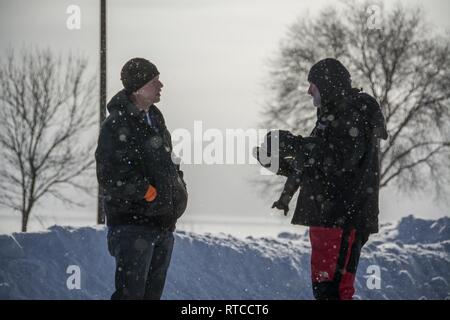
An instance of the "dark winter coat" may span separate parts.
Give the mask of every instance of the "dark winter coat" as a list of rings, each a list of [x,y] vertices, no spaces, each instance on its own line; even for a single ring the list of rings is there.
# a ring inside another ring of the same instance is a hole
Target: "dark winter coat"
[[[309,80],[317,85],[320,91],[323,105],[318,109],[316,125],[310,136],[301,139],[301,148],[296,164],[299,174],[300,191],[292,223],[300,225],[345,228],[353,228],[370,233],[378,232],[380,164],[379,153],[379,139],[387,139],[387,133],[384,118],[379,105],[371,96],[356,89],[351,89],[349,72],[341,65],[336,67],[334,60],[323,65],[314,66],[310,73]]]
[[[107,107],[110,114],[102,124],[96,152],[97,170],[97,177],[101,190],[103,208],[106,214],[108,226],[127,225],[141,225],[159,228],[165,230],[174,230],[177,219],[184,213],[187,203],[187,193],[182,173],[179,168],[172,160],[172,149],[171,136],[165,125],[164,119],[158,108],[152,104],[148,113],[151,124],[150,126],[144,111],[139,111],[135,105],[131,103],[123,90],[112,98]],[[157,189],[157,195],[154,201],[148,203],[144,198],[150,184]]]

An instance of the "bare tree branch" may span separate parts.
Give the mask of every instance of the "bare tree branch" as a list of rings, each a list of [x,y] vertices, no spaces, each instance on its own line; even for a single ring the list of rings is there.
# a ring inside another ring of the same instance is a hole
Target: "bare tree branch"
[[[30,49],[22,52],[18,55],[13,50],[8,53],[0,65],[0,156],[6,161],[5,168],[0,169],[0,184],[3,190],[0,194],[0,204],[21,212],[22,216],[22,231],[26,231],[28,220],[33,208],[45,195],[51,195],[67,203],[81,205],[62,192],[63,187],[69,187],[89,193],[90,189],[83,182],[89,175],[94,166],[93,154],[94,142],[81,143],[83,137],[94,127],[95,121],[94,94],[95,78],[87,78],[87,60],[83,58],[74,58],[71,54],[65,60],[52,54],[50,50]]]
[[[399,189],[407,191],[423,190],[425,186],[432,187],[436,194],[446,194],[440,189],[446,187],[450,179],[450,96],[450,39],[439,34],[426,24],[424,12],[420,9],[404,7],[399,3],[388,11],[379,3],[382,19],[380,29],[371,29],[367,26],[369,15],[366,8],[374,2],[358,3],[346,0],[345,9],[328,8],[314,17],[301,17],[291,27],[281,45],[277,57],[271,61],[271,79],[268,91],[271,95],[262,114],[263,120],[262,125],[266,128],[292,128],[294,132],[304,133],[307,128],[311,129],[316,115],[305,91],[298,88],[306,87],[308,71],[313,64],[322,58],[331,57],[339,59],[350,69],[354,86],[366,88],[379,102],[385,114],[388,129],[390,133],[388,142],[381,145],[381,188],[394,183]],[[270,179],[263,179],[266,186],[273,185]]]

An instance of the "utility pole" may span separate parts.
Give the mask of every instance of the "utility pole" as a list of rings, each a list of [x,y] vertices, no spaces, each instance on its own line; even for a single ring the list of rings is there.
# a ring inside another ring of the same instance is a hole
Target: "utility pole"
[[[99,97],[100,97],[99,127],[105,118],[106,114],[106,74],[107,76],[106,67],[106,8],[106,0],[100,0],[100,93]],[[98,190],[98,195],[97,218],[97,224],[105,224],[105,215],[102,208],[101,201],[101,193],[99,188]]]

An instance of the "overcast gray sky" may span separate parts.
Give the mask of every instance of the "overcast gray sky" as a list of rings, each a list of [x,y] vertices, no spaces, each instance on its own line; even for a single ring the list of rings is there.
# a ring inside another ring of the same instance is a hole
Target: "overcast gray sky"
[[[267,60],[273,56],[289,25],[299,16],[306,13],[315,14],[324,6],[334,4],[334,1],[270,0],[108,0],[108,100],[121,88],[119,76],[121,66],[131,57],[139,56],[147,58],[158,66],[164,85],[161,101],[158,105],[165,115],[169,129],[185,128],[192,132],[194,120],[202,120],[204,129],[215,128],[222,130],[229,128],[256,128],[260,120],[259,115],[264,97],[264,84],[268,76]],[[37,45],[63,53],[70,51],[79,52],[89,57],[92,72],[97,72],[99,43],[99,1],[88,0],[78,1],[45,0],[33,1],[0,0],[0,49]],[[228,165],[192,165],[184,167],[190,195],[190,203],[184,219],[201,216],[222,217],[226,216],[257,217],[275,220],[287,225],[288,221],[278,216],[270,209],[270,205],[279,196],[274,194],[261,195],[249,181],[258,174],[258,166]],[[433,218],[449,214],[448,206],[435,204],[430,196],[408,198],[398,195],[392,190],[384,190],[381,199],[381,221],[394,220],[408,214]],[[34,212],[44,218],[50,214],[52,222],[66,223],[65,216],[91,217],[91,221],[95,221],[95,199],[86,199],[86,208],[66,210],[54,201],[49,200]],[[440,29],[449,28],[450,1],[442,0],[427,1],[425,9],[430,20]],[[71,5],[78,5],[81,10],[81,30],[70,30],[66,28],[67,8]],[[40,227],[35,220],[30,229]],[[402,1],[409,5],[420,1]],[[6,217],[4,221],[2,230],[7,228]],[[2,215],[11,213],[2,209]]]

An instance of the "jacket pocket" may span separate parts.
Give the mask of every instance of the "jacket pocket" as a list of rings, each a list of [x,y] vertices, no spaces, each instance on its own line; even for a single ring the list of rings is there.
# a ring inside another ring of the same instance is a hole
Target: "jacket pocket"
[[[149,217],[165,215],[170,215],[172,210],[172,193],[169,185],[162,183],[156,183],[154,185],[157,191],[156,197],[153,201],[149,202],[143,199],[144,215]]]

